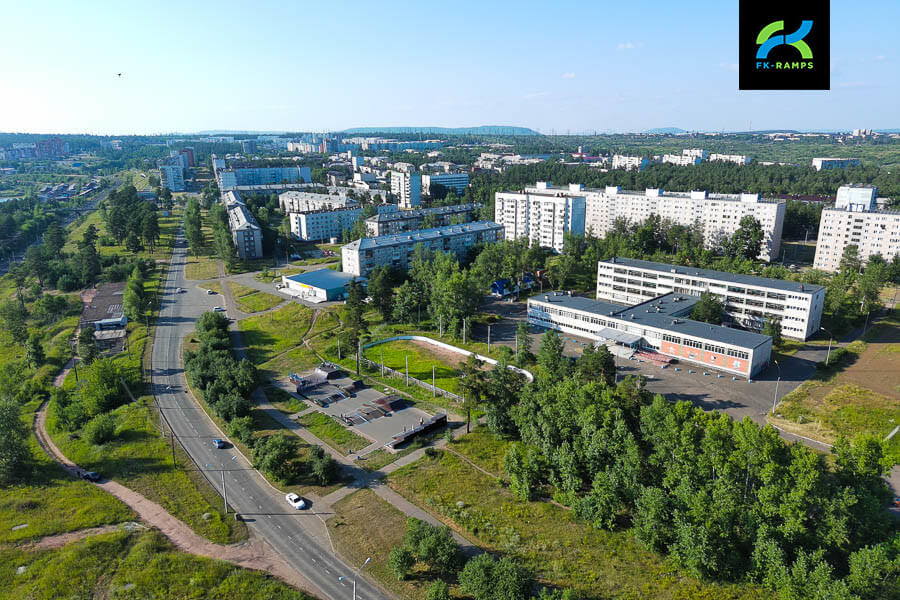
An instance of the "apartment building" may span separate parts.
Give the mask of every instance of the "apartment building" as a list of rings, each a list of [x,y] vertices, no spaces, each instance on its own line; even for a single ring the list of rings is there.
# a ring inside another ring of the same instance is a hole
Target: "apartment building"
[[[830,169],[846,168],[860,165],[859,159],[847,158],[813,158],[812,161],[811,166],[818,171]]]
[[[326,240],[330,238],[340,238],[344,230],[352,229],[365,208],[358,205],[289,213],[290,226],[292,235],[298,239],[308,241]],[[376,206],[377,215],[394,213],[398,211],[397,206],[393,204],[381,204]]]
[[[769,364],[772,347],[772,338],[761,334],[695,321],[684,316],[690,314],[698,299],[677,294],[669,294],[628,307],[576,296],[555,293],[529,297],[527,304],[527,317],[530,324],[588,338],[599,342],[632,348],[642,360],[665,363],[672,358],[730,374],[750,378]]]
[[[342,247],[342,271],[357,276],[368,277],[371,270],[378,266],[386,266],[403,270],[407,269],[416,246],[421,245],[427,250],[438,250],[462,257],[476,244],[495,242],[503,238],[503,226],[490,221],[479,221],[470,223],[362,239],[350,243]]]
[[[728,162],[740,165],[748,165],[751,161],[749,157],[745,155],[734,155],[713,153],[709,157],[709,162]]]
[[[679,166],[693,166],[698,165],[703,161],[699,156],[666,154],[662,158],[662,164],[673,164]]]
[[[641,223],[654,214],[685,226],[697,223],[702,225],[706,246],[716,248],[724,237],[730,237],[739,228],[741,219],[748,214],[757,219],[762,227],[764,238],[759,258],[768,261],[779,256],[786,202],[782,200],[761,199],[759,194],[710,194],[706,191],[670,192],[651,187],[643,192],[623,191],[619,186],[608,186],[604,189],[584,189],[580,184],[571,184],[566,187],[554,187],[539,181],[534,187],[525,187],[525,194],[539,193],[584,198],[586,206],[584,231],[600,237],[605,236],[620,218],[633,223]],[[518,231],[513,222],[520,228],[526,225],[525,215],[507,211],[502,222],[507,228],[507,239],[514,239],[510,233]],[[501,223],[499,211],[495,219]]]
[[[185,191],[184,171],[180,159],[167,164],[163,164],[158,167],[161,187],[168,189],[173,192],[181,192]]]
[[[237,252],[238,257],[242,259],[251,259],[262,258],[262,234],[260,226],[248,208],[241,202],[233,202],[228,205],[229,225]]]
[[[671,293],[698,297],[704,292],[713,293],[724,302],[725,312],[739,327],[762,332],[767,318],[773,317],[780,320],[782,335],[786,338],[805,340],[819,331],[825,295],[825,286],[816,285],[639,260],[618,257],[598,263],[597,299],[631,305]]]
[[[216,171],[216,176],[220,189],[224,191],[242,186],[253,186],[286,183],[306,183],[311,182],[311,172],[309,167],[233,167]]]
[[[620,169],[631,170],[636,169],[640,171],[644,170],[649,163],[649,161],[645,158],[641,157],[618,155],[613,155],[612,168],[615,169]]]
[[[355,201],[349,198],[347,194],[348,190],[344,189],[333,193],[321,193],[302,191],[289,191],[279,194],[279,206],[282,213],[287,214],[345,207],[356,205]]]
[[[889,261],[900,252],[900,211],[892,210],[878,210],[877,188],[865,186],[842,186],[838,189],[835,206],[822,211],[814,261],[814,268],[833,272],[839,270],[841,258],[847,246],[853,245],[857,246],[859,258],[865,263],[873,254],[879,254]]]
[[[469,183],[469,173],[438,173],[440,174],[421,175],[421,189],[424,194],[431,196],[431,186],[437,184],[454,191],[458,195],[462,195]]]
[[[528,239],[530,245],[536,245],[550,248],[562,253],[565,233],[571,233],[576,235],[585,233],[586,197],[582,184],[571,184],[566,188],[553,188],[545,182],[538,182],[534,188],[527,188],[522,192],[496,192],[495,197],[495,222],[503,226],[505,231],[505,238],[510,241],[522,238]]]
[[[366,219],[367,236],[374,237],[420,229],[428,215],[432,215],[435,228],[453,224],[455,222],[463,223],[471,221],[473,217],[482,206],[479,202],[457,205],[418,209],[384,212],[374,215]]]
[[[693,148],[689,149],[683,149],[682,154],[683,156],[694,157],[699,158],[701,161],[707,159],[708,155],[707,151],[703,149],[697,148]]]
[[[421,205],[421,175],[414,173],[392,170],[391,173],[391,191],[394,196],[398,198],[398,203],[400,207],[406,209],[415,208]]]

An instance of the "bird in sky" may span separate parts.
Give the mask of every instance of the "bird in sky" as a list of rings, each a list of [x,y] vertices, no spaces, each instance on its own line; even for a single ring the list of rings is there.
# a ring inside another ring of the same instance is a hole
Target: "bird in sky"
[[[117,73],[117,75],[120,79],[122,77],[123,73],[119,72],[121,73]]]

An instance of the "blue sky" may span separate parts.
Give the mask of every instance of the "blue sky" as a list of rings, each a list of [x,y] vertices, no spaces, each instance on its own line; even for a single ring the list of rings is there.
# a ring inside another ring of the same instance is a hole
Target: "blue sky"
[[[0,131],[109,133],[161,133],[215,129],[280,130],[325,130],[361,126],[429,126],[519,125],[546,132],[635,131],[671,125],[693,130],[796,129],[900,128],[900,73],[897,26],[900,19],[898,0],[832,0],[832,91],[810,92],[738,92],[737,0],[529,2],[445,2],[165,1],[153,2],[4,2],[4,59],[0,64]]]

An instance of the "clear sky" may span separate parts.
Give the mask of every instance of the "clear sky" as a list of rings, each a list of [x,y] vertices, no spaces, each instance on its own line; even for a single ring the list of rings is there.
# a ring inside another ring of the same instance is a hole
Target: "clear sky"
[[[202,130],[333,130],[359,126],[439,126],[518,125],[545,132],[636,131],[671,125],[691,130],[805,129],[900,128],[900,0],[832,0],[832,90],[827,92],[738,92],[737,0],[530,1],[380,2],[330,1],[166,1],[18,2],[2,0],[3,58],[0,62],[0,131],[119,134],[187,132]]]

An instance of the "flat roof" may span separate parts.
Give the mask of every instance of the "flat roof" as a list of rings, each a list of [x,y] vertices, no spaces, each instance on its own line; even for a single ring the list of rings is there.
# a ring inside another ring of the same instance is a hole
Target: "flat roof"
[[[558,294],[550,293],[541,295],[534,296],[528,299],[542,302],[559,304],[565,307],[606,316],[614,315],[627,307],[613,303],[596,300],[580,296],[571,296],[564,294]]]
[[[286,279],[310,286],[327,290],[342,288],[346,286],[351,280],[356,279],[361,281],[365,281],[366,277],[360,277],[326,268],[298,274],[286,277]]]
[[[689,267],[630,258],[615,257],[611,259],[600,262],[628,267],[642,268],[656,271],[688,276],[698,276],[736,284],[751,285],[793,292],[811,294],[825,289],[824,286],[749,275],[730,273],[695,267]]]
[[[416,243],[446,237],[453,237],[464,234],[499,229],[504,227],[492,221],[477,221],[474,222],[456,225],[452,225],[415,231],[392,234],[370,238],[362,238],[343,247],[366,249],[380,247],[389,247],[397,244]]]

